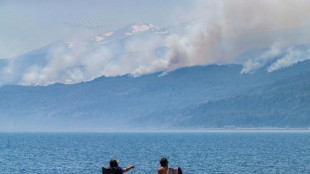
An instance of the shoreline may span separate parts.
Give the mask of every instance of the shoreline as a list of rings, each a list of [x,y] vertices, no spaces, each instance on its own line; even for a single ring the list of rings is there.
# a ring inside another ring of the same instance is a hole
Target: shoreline
[[[0,133],[310,133],[310,128],[204,128],[202,129],[125,129],[121,130],[113,129],[83,129],[61,130],[41,130],[37,129],[17,130],[0,130]]]

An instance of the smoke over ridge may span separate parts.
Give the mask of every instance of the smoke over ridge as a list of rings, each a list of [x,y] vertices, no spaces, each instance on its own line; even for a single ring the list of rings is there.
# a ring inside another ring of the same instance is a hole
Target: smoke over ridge
[[[56,44],[49,49],[47,55],[47,64],[43,66],[34,65],[28,68],[22,76],[19,84],[26,85],[46,85],[58,82],[63,83],[76,83],[93,79],[102,75],[111,76],[130,74],[137,76],[158,71],[171,71],[181,67],[198,65],[238,63],[245,65],[241,73],[248,73],[264,66],[271,61],[275,62],[267,70],[271,72],[304,60],[309,59],[309,50],[304,55],[302,50],[295,49],[293,46],[309,42],[310,36],[309,30],[310,22],[310,1],[306,0],[293,1],[289,0],[257,0],[253,1],[243,0],[224,0],[220,1],[198,1],[196,11],[189,14],[193,20],[180,32],[171,30],[158,32],[145,32],[152,30],[160,30],[152,25],[135,26],[126,36],[132,36],[123,43],[116,43],[106,44],[104,37],[109,37],[114,34],[100,37],[101,45],[93,40],[81,40],[77,39],[70,41],[70,45],[66,44]],[[260,48],[268,48],[258,56],[239,59],[238,56],[245,51]]]

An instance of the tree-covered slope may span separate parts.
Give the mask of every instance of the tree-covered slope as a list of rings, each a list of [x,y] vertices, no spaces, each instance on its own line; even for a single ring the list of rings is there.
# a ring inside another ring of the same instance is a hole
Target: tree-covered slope
[[[294,107],[297,113],[306,113],[298,116],[307,117],[305,107],[308,103],[307,87],[309,86],[307,79],[310,61],[305,61],[289,68],[269,73],[263,70],[248,74],[239,74],[243,66],[237,65],[216,65],[189,67],[179,69],[172,72],[150,74],[138,77],[133,77],[129,75],[113,77],[101,77],[88,82],[71,85],[57,84],[46,86],[20,86],[14,85],[0,87],[0,125],[2,129],[65,129],[99,129],[116,128],[181,127],[220,127],[233,125],[238,126],[288,126],[291,122],[278,122],[277,117],[284,113],[288,113],[288,108]],[[293,111],[286,115],[291,119]],[[270,107],[275,103],[278,107]],[[296,126],[301,125],[296,122]],[[307,80],[300,81],[303,78]]]
[[[144,123],[151,127],[154,125],[163,125],[164,127],[168,127],[172,125],[176,127],[189,128],[231,127],[310,127],[310,71],[308,71],[287,79],[282,80],[260,87],[252,88],[251,92],[246,93],[239,95],[218,100],[210,101],[199,104],[195,104],[178,110],[164,110],[160,112],[149,115],[139,119],[144,119]]]

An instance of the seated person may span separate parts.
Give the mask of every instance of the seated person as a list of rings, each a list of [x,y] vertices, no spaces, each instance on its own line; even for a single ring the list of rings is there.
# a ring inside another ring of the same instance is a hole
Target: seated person
[[[183,172],[179,166],[177,169],[175,169],[173,168],[168,166],[168,160],[165,158],[163,158],[160,160],[160,164],[161,166],[158,170],[158,174],[183,174]]]
[[[122,168],[118,166],[119,161],[118,161],[114,159],[113,158],[110,162],[110,167],[108,168],[104,168],[103,166],[102,170],[102,174],[122,174],[127,172],[136,166],[132,165],[126,168]]]

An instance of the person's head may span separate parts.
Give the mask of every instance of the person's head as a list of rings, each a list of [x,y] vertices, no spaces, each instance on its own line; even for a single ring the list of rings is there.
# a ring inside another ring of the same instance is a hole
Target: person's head
[[[161,166],[164,167],[168,165],[168,160],[166,158],[162,158],[160,161]]]
[[[118,163],[120,162],[115,159],[111,159],[110,162],[110,167],[118,167]]]

